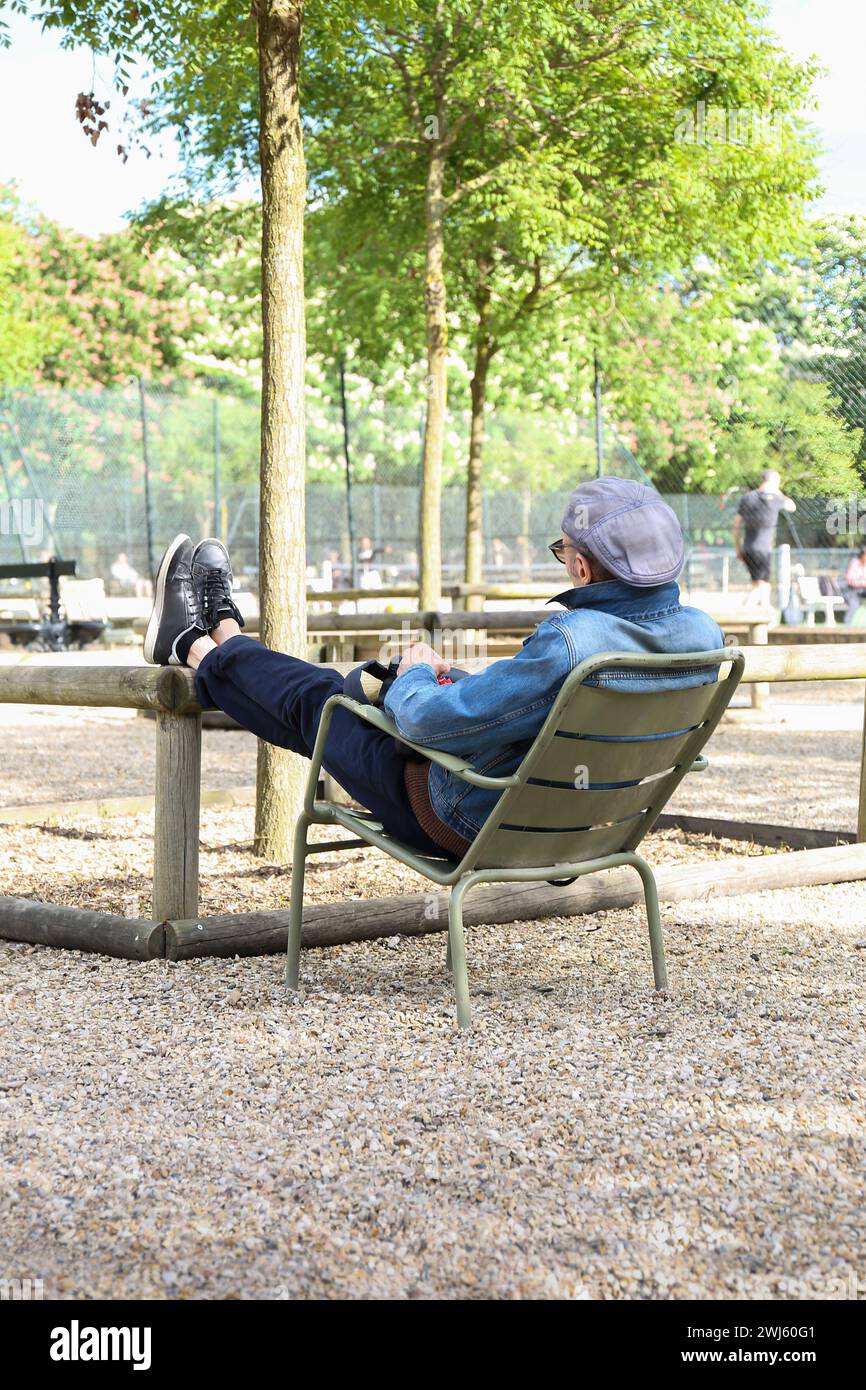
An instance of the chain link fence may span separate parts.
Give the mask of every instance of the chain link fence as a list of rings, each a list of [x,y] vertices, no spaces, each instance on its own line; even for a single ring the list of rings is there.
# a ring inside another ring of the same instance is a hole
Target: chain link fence
[[[181,529],[195,535],[218,534],[230,544],[238,573],[254,582],[258,551],[259,401],[201,390],[172,391],[136,383],[125,388],[73,391],[47,387],[9,392],[0,401],[0,504],[6,524],[0,528],[0,563],[33,560],[53,553],[78,560],[80,574],[111,579],[113,565],[150,577],[164,545]],[[418,510],[423,414],[384,407],[353,407],[346,433],[338,404],[312,399],[308,413],[307,560],[318,572],[324,563],[351,568],[352,548],[378,560],[396,578],[417,574]],[[485,462],[484,533],[489,571],[528,574],[539,564],[547,568],[546,543],[558,534],[564,492],[598,469],[594,425],[586,420],[504,415],[491,418]],[[442,517],[444,572],[455,580],[462,573],[465,523],[464,460],[469,420],[452,414],[447,434]],[[610,435],[603,446],[603,472],[642,477],[629,453]],[[351,506],[347,486],[346,444],[350,454]]]
[[[259,401],[255,398],[192,388],[160,389],[138,382],[124,388],[75,391],[46,387],[7,392],[0,403],[0,563],[37,560],[54,554],[77,561],[81,577],[102,577],[109,592],[121,592],[150,577],[165,545],[177,532],[218,535],[230,545],[238,577],[255,590],[258,548]],[[353,557],[385,583],[410,582],[417,577],[418,508],[423,412],[354,404],[345,423],[338,403],[312,398],[308,410],[307,558],[311,573],[351,583]],[[596,475],[600,463],[594,421],[563,413],[491,416],[487,425],[483,511],[485,579],[518,582],[560,577],[546,547],[559,533],[564,495],[582,479]],[[682,522],[689,553],[687,575],[698,588],[748,587],[745,571],[733,560],[732,525],[740,492],[718,495],[665,493]],[[454,413],[449,417],[442,510],[443,569],[446,582],[462,578],[466,498],[464,485],[469,419]],[[781,518],[777,540],[792,545],[793,557],[813,568],[818,550],[824,572],[837,573],[850,553],[842,533],[830,533],[834,499],[800,498],[797,513]],[[647,480],[626,446],[605,425],[601,445],[602,472]],[[351,508],[347,486],[347,447],[351,474]]]

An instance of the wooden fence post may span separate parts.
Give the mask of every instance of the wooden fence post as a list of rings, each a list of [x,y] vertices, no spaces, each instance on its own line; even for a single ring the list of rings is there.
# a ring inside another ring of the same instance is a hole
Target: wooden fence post
[[[861,755],[859,789],[857,831],[857,840],[861,842],[866,841],[866,699],[864,699],[864,715],[863,734],[861,746]]]
[[[769,684],[761,682],[752,685],[751,694],[751,704],[753,709],[760,709],[765,707],[769,698],[770,691]],[[766,622],[750,624],[749,633],[749,643],[756,645],[768,645],[768,626]]]
[[[201,716],[158,713],[156,723],[156,764],[153,895],[152,917],[155,921],[194,917],[198,914],[201,745]]]

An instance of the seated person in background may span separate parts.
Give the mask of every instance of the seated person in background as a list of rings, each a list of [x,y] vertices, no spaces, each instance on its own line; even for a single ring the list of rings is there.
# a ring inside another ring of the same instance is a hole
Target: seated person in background
[[[560,537],[549,547],[566,569],[571,585],[553,600],[563,607],[542,621],[517,654],[451,684],[438,683],[451,664],[428,645],[418,642],[407,649],[383,703],[402,734],[420,744],[463,755],[483,773],[500,776],[514,771],[538,732],[569,672],[584,659],[600,652],[665,653],[720,650],[724,644],[719,626],[703,612],[681,605],[676,579],[684,560],[683,536],[675,514],[649,486],[617,478],[600,478],[580,485],[567,500]],[[225,547],[213,538],[195,545],[183,534],[170,545],[160,567],[156,601],[145,639],[145,659],[156,664],[185,664],[193,669],[201,705],[221,708],[262,739],[310,757],[326,699],[343,691],[344,679],[337,671],[271,650],[241,633],[242,618],[232,598],[232,569]],[[323,766],[349,794],[383,823],[385,831],[424,854],[460,858],[497,801],[498,792],[474,787],[398,745],[392,737],[340,707],[332,717]],[[715,670],[601,676],[605,683],[625,680],[629,690],[689,686],[715,679]]]
[[[854,615],[866,595],[866,543],[862,543],[856,556],[851,559],[846,570],[844,580],[844,594],[847,604],[844,622],[850,625],[853,621]]]
[[[491,541],[491,555],[493,568],[498,570],[504,568],[507,564],[509,559],[510,553],[507,547],[500,537],[493,537]]]
[[[126,552],[119,552],[110,568],[111,587],[115,592],[123,594],[133,594],[137,597],[148,596],[150,592],[150,585],[131,565]]]

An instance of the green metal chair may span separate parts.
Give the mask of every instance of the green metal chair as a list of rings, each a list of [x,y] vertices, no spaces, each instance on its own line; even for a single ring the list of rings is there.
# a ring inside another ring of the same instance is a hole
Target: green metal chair
[[[337,694],[325,703],[312,757],[304,804],[295,832],[286,980],[290,989],[298,986],[305,862],[307,854],[375,845],[440,886],[450,885],[447,967],[452,971],[459,1027],[468,1027],[471,1018],[462,915],[463,897],[472,886],[485,882],[521,882],[571,879],[621,865],[633,865],[643,883],[656,990],[666,990],[667,979],[656,886],[651,867],[635,852],[687,771],[707,766],[700,753],[719,722],[741,678],[745,659],[738,649],[671,655],[600,654],[582,662],[567,677],[542,727],[514,775],[496,778],[480,774],[465,759],[405,740],[385,712]],[[330,719],[340,705],[470,784],[502,793],[461,862],[420,854],[385,832],[372,815],[315,798]],[[689,688],[637,691],[591,684],[601,671],[617,671],[627,676],[718,669],[728,662],[730,668],[714,682]],[[356,833],[355,839],[309,844],[306,830],[313,823],[339,825]]]

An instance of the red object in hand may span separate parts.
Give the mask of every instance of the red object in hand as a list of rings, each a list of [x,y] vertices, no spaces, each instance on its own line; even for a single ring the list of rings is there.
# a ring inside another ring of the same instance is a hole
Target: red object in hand
[[[438,682],[440,685],[449,684],[453,683],[452,679],[448,676],[444,674],[440,674],[438,678]]]

